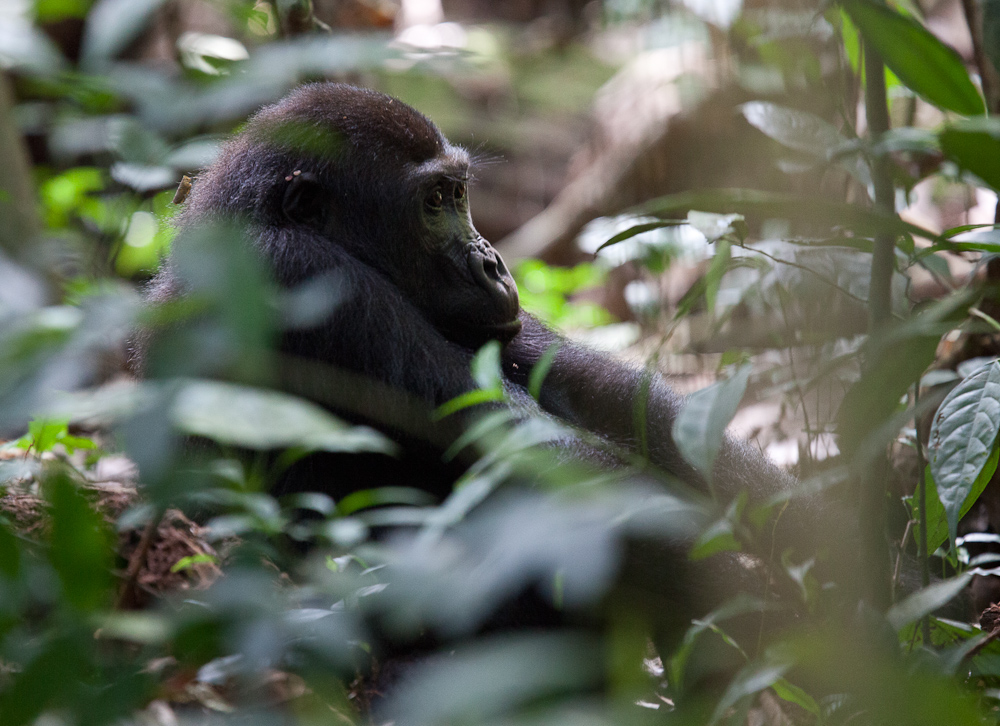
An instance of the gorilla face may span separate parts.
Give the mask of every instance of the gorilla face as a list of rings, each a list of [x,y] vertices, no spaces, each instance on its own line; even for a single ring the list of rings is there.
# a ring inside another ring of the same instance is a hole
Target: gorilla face
[[[266,227],[298,230],[297,243],[313,245],[303,253],[314,273],[323,271],[324,246],[338,246],[387,277],[442,335],[464,346],[475,347],[492,338],[507,342],[521,329],[517,288],[499,253],[474,229],[469,206],[469,156],[464,150],[449,143],[433,123],[409,106],[381,93],[339,84],[318,84],[301,88],[286,99],[259,112],[224,153],[221,167],[230,171],[226,183],[238,208],[229,210],[249,216]]]
[[[468,161],[464,151],[447,146],[443,154],[421,165],[413,174],[411,180],[415,201],[410,213],[415,216],[420,251],[416,253],[420,272],[408,279],[395,280],[446,336],[465,345],[477,345],[492,337],[508,342],[522,328],[517,316],[519,306],[517,288],[501,256],[475,229],[471,217],[468,196]],[[428,279],[441,285],[425,285]]]

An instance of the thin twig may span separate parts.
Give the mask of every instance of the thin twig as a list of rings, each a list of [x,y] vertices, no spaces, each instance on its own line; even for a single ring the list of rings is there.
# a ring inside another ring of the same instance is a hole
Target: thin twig
[[[165,512],[158,510],[150,519],[142,533],[139,543],[130,557],[124,580],[120,589],[115,608],[120,609],[135,602],[135,593],[138,577],[161,521]]]
[[[930,585],[928,542],[927,531],[926,464],[922,446],[918,415],[916,412],[919,406],[919,380],[914,383],[915,446],[919,467],[917,500],[919,509],[919,523],[920,535],[918,541],[918,556],[921,568],[921,581],[924,588]],[[930,643],[930,631],[929,616],[925,615],[921,622],[921,626],[925,645]]]

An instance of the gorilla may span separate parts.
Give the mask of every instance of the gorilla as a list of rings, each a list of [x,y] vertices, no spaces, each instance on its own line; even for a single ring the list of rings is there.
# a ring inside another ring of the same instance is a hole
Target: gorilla
[[[474,419],[489,407],[509,411],[514,417],[543,414],[587,433],[554,443],[567,458],[620,468],[630,456],[642,456],[688,486],[708,493],[706,479],[682,458],[670,435],[683,401],[660,376],[566,340],[520,309],[517,288],[500,254],[474,229],[469,206],[470,154],[449,142],[429,119],[400,101],[374,91],[337,83],[312,83],[256,113],[196,181],[177,224],[182,236],[218,220],[237,221],[281,288],[290,289],[313,280],[334,280],[341,296],[325,318],[309,326],[284,331],[279,342],[281,387],[316,401],[343,418],[376,427],[401,444],[401,456],[313,454],[293,465],[277,485],[278,491],[322,491],[339,498],[356,490],[389,484],[417,487],[439,500],[447,496],[471,460],[442,461],[442,454]],[[724,504],[745,491],[759,504],[788,489],[794,480],[748,443],[727,437],[716,460],[710,491]],[[692,607],[720,597],[691,595],[686,548],[671,545],[666,552],[645,550],[625,562],[641,569],[639,587],[650,589],[650,567],[667,583],[656,596],[672,605],[659,608],[675,634],[688,622]],[[481,403],[435,422],[434,409],[479,388],[469,368],[478,349],[490,340],[500,343],[505,400]],[[741,564],[732,557],[713,569],[695,568],[712,574],[714,591],[729,597],[746,582]],[[184,295],[184,284],[169,258],[149,288],[148,299],[161,302]],[[813,518],[798,519],[786,510],[781,520],[787,543],[811,534]],[[547,367],[536,399],[528,390],[538,366]]]
[[[401,101],[371,90],[333,82],[303,85],[279,102],[258,111],[196,182],[177,225],[181,234],[217,219],[236,220],[245,227],[279,285],[288,289],[321,275],[334,274],[344,298],[320,325],[284,332],[279,348],[288,360],[320,362],[341,371],[341,384],[304,391],[301,381],[284,381],[349,419],[374,424],[405,444],[406,457],[352,457],[361,476],[356,482],[339,467],[333,484],[324,466],[312,478],[302,466],[290,487],[324,489],[338,495],[381,479],[414,484],[440,498],[448,494],[462,464],[446,466],[439,455],[465,421],[432,424],[428,411],[477,388],[469,367],[476,350],[489,340],[501,342],[505,393],[510,406],[537,409],[597,436],[620,450],[645,453],[661,469],[704,491],[704,478],[681,457],[671,438],[671,427],[684,402],[661,377],[568,341],[519,308],[517,288],[500,254],[474,229],[469,203],[470,154],[449,142],[429,119]],[[761,500],[787,488],[793,480],[748,443],[726,437],[712,479],[718,494],[727,499],[744,490]],[[149,286],[148,299],[161,302],[183,294],[182,285],[169,259]],[[527,392],[531,373],[548,351],[555,351],[536,402]],[[610,463],[608,455],[576,440],[566,444],[582,456]],[[641,422],[635,414],[642,399],[646,416]]]

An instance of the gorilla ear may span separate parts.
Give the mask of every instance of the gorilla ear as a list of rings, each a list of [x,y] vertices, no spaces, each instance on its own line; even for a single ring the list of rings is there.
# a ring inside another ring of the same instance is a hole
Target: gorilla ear
[[[296,171],[285,177],[286,186],[282,203],[282,211],[287,218],[293,222],[315,225],[322,224],[325,220],[327,212],[326,208],[328,201],[322,184],[316,176],[309,172]]]

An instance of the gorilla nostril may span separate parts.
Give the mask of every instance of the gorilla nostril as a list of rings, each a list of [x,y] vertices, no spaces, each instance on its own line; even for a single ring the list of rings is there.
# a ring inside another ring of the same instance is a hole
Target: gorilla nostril
[[[484,271],[488,278],[498,282],[502,281],[502,277],[499,271],[497,262],[493,257],[488,257],[483,260]]]

